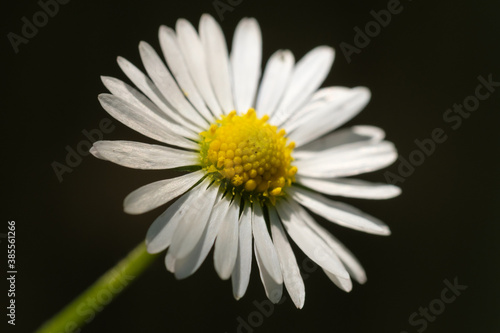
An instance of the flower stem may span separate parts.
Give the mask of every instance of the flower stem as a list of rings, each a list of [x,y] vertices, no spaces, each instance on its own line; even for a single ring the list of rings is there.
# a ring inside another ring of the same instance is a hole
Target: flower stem
[[[157,255],[152,255],[147,252],[143,241],[138,246],[131,251],[128,255],[102,276],[92,285],[75,299],[52,318],[43,324],[36,332],[39,333],[62,333],[75,331],[92,320],[98,312],[102,311],[114,298],[122,292],[153,262]]]

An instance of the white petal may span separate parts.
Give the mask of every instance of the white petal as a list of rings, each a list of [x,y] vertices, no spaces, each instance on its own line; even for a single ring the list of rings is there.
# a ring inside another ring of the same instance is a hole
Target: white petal
[[[290,50],[278,50],[270,57],[267,63],[259,90],[256,106],[256,111],[258,116],[261,117],[265,115],[272,115],[281,99],[287,85],[293,69],[294,61],[294,57]]]
[[[294,158],[303,159],[313,158],[318,153],[320,153],[328,149],[336,148],[342,146],[342,149],[350,149],[355,147],[364,146],[368,144],[374,144],[382,141],[385,136],[385,132],[378,127],[361,125],[338,130],[298,148],[294,152]]]
[[[323,269],[323,270],[330,280],[338,287],[343,290],[347,292],[350,292],[352,289],[352,282],[350,278],[347,279],[341,278]]]
[[[295,141],[297,148],[318,138],[342,125],[360,112],[368,102],[370,98],[370,92],[367,88],[361,87],[356,87],[344,92],[345,88],[339,88],[339,94],[343,98],[338,98],[328,103],[324,107],[304,115],[291,124],[295,128],[289,135],[290,140]],[[285,127],[286,131],[290,131],[289,127]]]
[[[237,256],[238,251],[239,211],[239,198],[235,198],[234,200],[228,208],[226,215],[221,219],[223,220],[215,243],[214,252],[214,267],[220,278],[224,280],[228,279],[233,271]]]
[[[207,14],[203,14],[200,21],[199,32],[206,56],[208,73],[215,93],[224,113],[228,113],[234,109],[230,78],[228,52],[226,42],[221,28],[212,16]]]
[[[99,94],[99,101],[104,109],[113,117],[127,126],[142,134],[158,141],[180,147],[194,150],[199,149],[198,144],[170,132],[169,128],[171,124],[166,120],[162,118],[153,112],[142,112],[145,110],[140,110],[116,96],[108,94]]]
[[[259,203],[255,203],[253,206],[252,221],[252,228],[256,251],[258,252],[263,267],[267,273],[276,283],[281,284],[283,280],[281,272],[280,265],[277,253],[268,231],[262,209]]]
[[[293,187],[289,192],[295,200],[315,213],[330,221],[342,226],[369,233],[381,235],[388,235],[391,233],[389,227],[376,218],[364,213],[356,208],[340,202],[334,201],[314,192],[297,187]]]
[[[328,233],[331,240],[329,244],[334,250],[344,264],[346,268],[349,273],[358,283],[363,284],[367,281],[366,273],[362,266],[352,253],[341,243],[332,235]]]
[[[111,77],[101,76],[101,80],[108,90],[115,96],[119,97],[127,103],[132,105],[138,109],[142,113],[148,113],[152,112],[172,123],[173,124],[169,124],[169,131],[178,135],[195,140],[199,139],[199,133],[182,126],[178,125],[176,121],[172,119],[141,93],[134,88],[122,81]]]
[[[214,186],[207,188],[210,180],[206,179],[200,186],[208,189],[205,192],[199,191],[197,196],[193,200],[192,205],[186,206],[180,214],[182,215],[182,220],[176,229],[172,243],[169,250],[176,259],[186,257],[194,248],[196,246],[202,235],[209,218],[214,205],[215,199],[218,192]]]
[[[283,119],[287,119],[292,115],[310,99],[312,95],[320,86],[327,76],[333,63],[335,53],[333,48],[325,46],[319,46],[307,53],[296,65],[287,88],[277,110],[273,115],[271,121],[274,123],[281,123]]]
[[[163,213],[152,223],[147,232],[146,239],[147,251],[152,254],[161,252],[167,248],[171,244],[175,231],[180,220],[179,218],[175,218],[181,212],[187,208],[182,206],[192,204],[192,198],[195,197],[197,192],[201,191],[205,191],[205,189],[198,186],[183,195],[177,200]],[[173,265],[176,259],[167,254],[167,258],[169,263],[167,267],[171,271],[173,272]],[[172,269],[169,268],[170,265]]]
[[[232,280],[233,294],[238,301],[245,293],[249,283],[252,260],[252,237],[251,214],[251,209],[247,203],[239,220],[239,231],[238,252],[236,262],[231,276]]]
[[[355,175],[374,171],[385,167],[393,163],[397,158],[397,152],[393,144],[387,141],[383,141],[376,144],[369,143],[352,148],[341,146],[326,150],[307,159],[302,159],[294,161],[294,165],[298,167],[298,174],[302,176],[326,178],[342,177]]]
[[[168,271],[172,273],[175,273],[175,265],[176,261],[175,257],[173,257],[170,251],[167,251],[167,253],[165,259],[165,264]]]
[[[206,64],[206,56],[200,39],[193,26],[186,19],[179,19],[176,24],[176,30],[178,38],[178,43],[192,78],[198,90],[203,97],[207,105],[215,116],[219,116],[221,113],[221,108],[216,98],[210,82],[209,76]]]
[[[199,133],[201,128],[198,126],[180,116],[178,113],[173,111],[170,104],[165,99],[162,94],[151,80],[134,65],[124,58],[118,56],[117,60],[118,64],[122,70],[131,81],[154,103],[171,119],[172,119],[179,124],[196,132]]]
[[[160,45],[167,63],[172,73],[180,87],[184,95],[193,105],[204,118],[212,122],[213,116],[206,106],[204,101],[194,83],[192,79],[177,41],[177,37],[173,29],[165,26],[161,26],[159,32]]]
[[[260,254],[256,247],[254,242],[254,249],[261,279],[265,290],[266,295],[272,303],[277,303],[281,300],[283,291],[283,283],[281,282],[277,283],[268,271],[266,265],[264,264]],[[279,262],[277,264],[279,267]]]
[[[280,121],[276,122],[272,122],[277,126],[284,127],[289,131],[297,127],[290,124],[294,124],[299,119],[310,112],[316,112],[313,110],[318,110],[334,100],[339,97],[339,95],[350,89],[343,87],[325,87],[316,91],[309,100],[306,104],[297,110],[288,118],[284,118]]]
[[[334,178],[329,179],[313,178],[301,176],[296,176],[296,182],[307,187],[322,193],[330,195],[350,197],[354,198],[373,199],[385,199],[392,198],[399,195],[402,190],[398,187],[393,185],[381,183],[373,183],[356,179]]]
[[[234,35],[230,60],[231,64],[233,81],[232,82],[236,109],[239,113],[243,113],[253,107],[257,89],[258,83],[261,73],[262,39],[260,28],[256,20],[252,18],[244,18],[239,23],[236,28]]]
[[[147,43],[142,41],[139,45],[139,49],[142,60],[148,74],[165,98],[181,116],[188,120],[193,122],[201,128],[206,127],[208,123],[193,107],[186,99],[179,87],[155,50]]]
[[[213,245],[216,237],[219,231],[219,229],[226,216],[229,209],[229,201],[224,198],[221,201],[221,190],[219,194],[208,221],[200,240],[193,250],[184,258],[180,258],[175,261],[175,274],[176,278],[181,279],[185,278],[193,274],[198,269],[205,259]],[[234,223],[237,224],[237,218]]]
[[[290,296],[296,307],[300,309],[303,307],[305,299],[305,288],[295,256],[284,231],[277,213],[274,208],[269,208],[269,214],[271,225],[272,238],[279,258],[285,285]]]
[[[336,254],[340,259],[344,265],[351,276],[357,281],[362,284],[366,282],[366,274],[363,268],[359,262],[351,252],[339,241],[329,232],[313,220],[305,221],[327,244]],[[352,286],[351,282],[336,276],[340,280],[336,282],[329,276],[339,287],[349,292]],[[350,287],[346,289],[344,287]]]
[[[108,141],[104,140],[95,142],[90,150],[93,155],[101,159],[110,161],[126,167],[138,169],[169,169],[184,166],[190,166],[199,164],[199,158],[197,153],[157,145],[126,141]]]
[[[333,86],[322,88],[314,93],[310,100],[287,119],[284,118],[279,121],[274,120],[273,123],[282,127],[286,128],[287,132],[291,132],[309,122],[316,117],[324,116],[323,114],[327,112],[326,107],[330,112],[331,116],[339,116],[335,112],[335,108],[339,107],[343,103],[352,98],[356,91],[351,88],[340,86]]]
[[[276,205],[277,210],[285,228],[290,236],[303,252],[312,260],[320,266],[330,272],[342,278],[347,279],[349,275],[340,260],[333,251],[317,233],[309,227],[307,222],[313,219],[303,208],[293,201],[281,200]]]
[[[198,182],[204,176],[205,172],[200,170],[175,178],[163,180],[148,184],[137,189],[129,194],[124,201],[124,209],[126,213],[133,214],[139,214],[147,212],[160,206],[166,203],[185,192]]]

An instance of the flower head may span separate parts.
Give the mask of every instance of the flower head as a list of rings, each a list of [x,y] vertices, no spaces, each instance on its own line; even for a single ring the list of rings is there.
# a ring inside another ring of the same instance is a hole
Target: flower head
[[[254,109],[249,109],[247,113],[240,116],[234,111],[211,125],[208,131],[201,133],[203,140],[201,144],[201,164],[208,175],[232,192],[238,192],[243,196],[263,202],[269,200],[273,205],[276,201],[276,197],[285,195],[284,188],[291,186],[298,168],[291,165],[294,142],[287,143],[286,133],[283,129],[279,130],[266,121],[270,118],[266,115],[259,119]]]
[[[389,235],[389,228],[377,219],[350,206],[330,199],[323,195],[376,199],[390,198],[400,194],[400,189],[392,185],[371,183],[346,177],[377,170],[393,163],[397,156],[394,146],[385,140],[383,130],[370,126],[358,126],[332,132],[360,112],[370,99],[370,92],[367,88],[320,87],[331,67],[334,57],[334,49],[324,46],[316,47],[296,63],[290,50],[276,51],[268,61],[261,79],[261,55],[262,43],[260,29],[255,19],[243,19],[237,26],[230,55],[221,28],[211,16],[204,14],[200,21],[199,32],[186,20],[178,19],[175,31],[162,25],[158,35],[166,64],[149,44],[140,42],[139,50],[147,75],[123,58],[118,57],[118,64],[139,90],[115,78],[103,77],[103,82],[112,94],[100,94],[99,100],[105,110],[122,123],[163,145],[157,145],[126,141],[98,141],[90,151],[97,157],[128,167],[142,169],[181,169],[190,171],[179,177],[157,181],[135,190],[124,199],[125,212],[136,214],[147,212],[179,197],[151,226],[145,238],[149,253],[157,253],[167,249],[166,266],[178,278],[185,278],[196,271],[213,247],[215,269],[222,279],[231,278],[234,296],[238,299],[244,295],[248,285],[254,253],[267,296],[274,302],[281,300],[283,283],[296,306],[302,308],[305,297],[305,288],[289,240],[289,236],[304,253],[320,266],[331,280],[342,289],[348,291],[352,288],[351,277],[361,283],[366,281],[365,272],[354,256],[307,212],[305,208],[336,224],[374,234]]]

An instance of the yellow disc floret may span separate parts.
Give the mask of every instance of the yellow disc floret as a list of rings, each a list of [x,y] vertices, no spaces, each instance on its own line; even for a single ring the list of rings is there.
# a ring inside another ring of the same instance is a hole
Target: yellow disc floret
[[[210,126],[209,130],[201,133],[201,162],[205,171],[216,179],[225,182],[225,185],[242,194],[252,197],[267,198],[274,204],[277,197],[284,195],[283,189],[295,181],[296,167],[290,165],[293,160],[291,154],[295,145],[292,141],[288,145],[285,131],[269,124],[267,115],[258,119],[254,109],[249,109],[247,113],[240,116],[234,111],[218,120]]]

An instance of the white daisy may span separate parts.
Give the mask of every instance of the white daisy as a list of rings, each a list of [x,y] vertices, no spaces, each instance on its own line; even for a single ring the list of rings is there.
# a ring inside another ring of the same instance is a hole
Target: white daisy
[[[401,189],[392,185],[371,183],[346,177],[377,170],[390,164],[398,157],[393,144],[384,140],[384,132],[374,126],[357,126],[330,133],[359,113],[371,98],[368,88],[327,87],[319,89],[333,63],[334,49],[323,45],[312,50],[296,63],[290,50],[279,50],[272,55],[261,76],[262,39],[259,25],[253,17],[241,20],[236,29],[230,55],[221,28],[210,15],[201,16],[198,33],[188,21],[179,18],[175,30],[165,26],[160,27],[159,38],[166,66],[156,51],[146,42],[139,43],[139,50],[147,75],[121,56],[118,65],[139,90],[116,78],[102,77],[103,83],[112,94],[100,94],[99,100],[105,110],[113,117],[134,130],[165,145],[157,145],[126,141],[98,141],[91,150],[96,157],[128,167],[140,169],[176,169],[189,172],[180,177],[157,181],[135,190],[124,199],[124,210],[131,214],[145,213],[179,197],[151,226],[146,237],[147,250],[152,254],[167,250],[165,261],[167,269],[180,279],[194,274],[214,246],[214,268],[222,279],[231,279],[235,299],[241,298],[247,290],[254,252],[267,297],[273,302],[281,300],[283,283],[296,306],[302,308],[305,297],[304,284],[288,236],[292,239],[304,253],[317,263],[337,286],[346,291],[352,288],[351,277],[360,283],[367,281],[364,270],[349,250],[311,217],[304,207],[330,221],[345,227],[380,235],[390,235],[389,228],[379,220],[343,203],[331,200],[321,194],[371,199],[384,199],[397,196]]]

